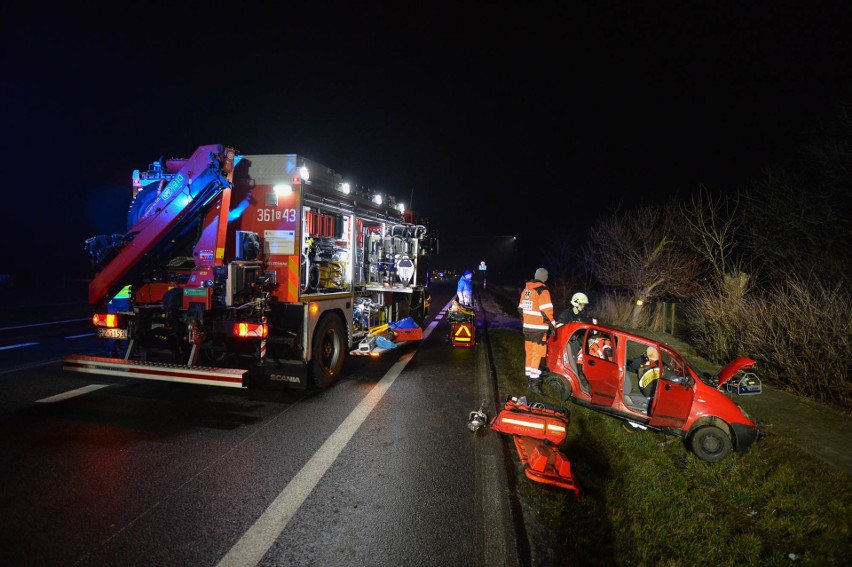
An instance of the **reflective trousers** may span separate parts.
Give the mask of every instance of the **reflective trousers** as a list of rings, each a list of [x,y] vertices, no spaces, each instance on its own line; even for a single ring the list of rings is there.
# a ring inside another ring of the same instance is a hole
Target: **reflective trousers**
[[[541,359],[545,357],[547,351],[547,347],[544,334],[541,339],[536,341],[524,340],[525,350],[525,375],[530,379],[539,379],[541,375],[540,365]]]

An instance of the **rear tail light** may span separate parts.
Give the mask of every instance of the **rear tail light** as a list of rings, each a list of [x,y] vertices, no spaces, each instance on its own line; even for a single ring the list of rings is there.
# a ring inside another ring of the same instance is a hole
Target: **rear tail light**
[[[234,336],[244,338],[266,338],[268,334],[268,325],[259,323],[252,323],[243,322],[239,323],[235,323],[233,329]]]
[[[118,315],[113,313],[108,314],[94,314],[92,319],[93,324],[98,327],[115,328],[118,326]]]

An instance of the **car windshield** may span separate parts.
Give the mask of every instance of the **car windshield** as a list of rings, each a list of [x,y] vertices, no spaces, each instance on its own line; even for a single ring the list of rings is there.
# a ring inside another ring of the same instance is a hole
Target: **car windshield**
[[[682,355],[661,345],[660,353],[663,370],[663,378],[674,381],[681,382],[692,373],[707,384],[707,379],[703,376],[701,372]],[[684,366],[690,370],[687,371]]]
[[[686,359],[684,359],[694,375],[698,377],[701,381],[707,385],[715,388],[717,385],[713,382],[718,382],[718,378],[700,370]]]

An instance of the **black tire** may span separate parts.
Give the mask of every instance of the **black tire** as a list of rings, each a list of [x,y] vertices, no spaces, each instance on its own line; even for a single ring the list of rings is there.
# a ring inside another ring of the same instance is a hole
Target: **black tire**
[[[547,372],[542,377],[545,396],[552,397],[564,401],[570,400],[572,396],[572,391],[571,386],[567,378],[555,373]]]
[[[302,254],[300,262],[300,274],[309,274],[310,272],[311,265],[309,261],[306,256]],[[300,290],[303,294],[308,291],[309,283],[306,279],[300,279]]]
[[[341,375],[347,352],[346,346],[346,335],[344,327],[340,319],[333,315],[327,315],[320,320],[313,338],[310,366],[311,374],[314,385],[319,388],[327,388],[337,381]]]
[[[227,358],[228,348],[225,338],[221,336],[215,336],[207,342],[201,352],[203,356],[203,360],[211,365],[220,366],[224,365]]]
[[[690,436],[690,450],[700,459],[709,462],[718,462],[724,459],[732,451],[732,443],[730,438],[727,433],[718,427],[709,425],[700,427]]]
[[[320,267],[318,263],[314,263],[310,265],[308,280],[307,291],[314,292],[318,290],[321,279]]]

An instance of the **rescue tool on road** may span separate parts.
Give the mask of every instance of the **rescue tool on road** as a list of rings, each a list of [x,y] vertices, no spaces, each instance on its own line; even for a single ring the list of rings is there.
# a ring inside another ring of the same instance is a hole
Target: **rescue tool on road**
[[[114,345],[108,356],[71,355],[63,359],[65,371],[235,387],[275,384],[289,387],[328,386],[340,377],[346,355],[378,326],[409,317],[421,325],[429,309],[427,258],[437,244],[412,211],[349,184],[334,170],[296,154],[243,155],[224,145],[199,146],[189,158],[153,162],[146,172],[135,171],[132,176],[133,196],[125,233],[92,237],[84,243],[96,270],[89,287],[89,302],[97,309],[93,319],[98,335]]]
[[[580,492],[568,459],[558,448],[566,439],[569,420],[569,411],[564,407],[538,402],[529,403],[525,397],[508,396],[503,408],[489,423],[490,428],[501,433],[513,436],[515,447],[525,474],[530,480],[571,490],[576,495]],[[484,411],[485,400],[478,410],[469,413],[468,428],[475,433],[488,421],[487,415]]]

